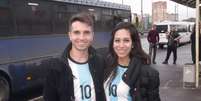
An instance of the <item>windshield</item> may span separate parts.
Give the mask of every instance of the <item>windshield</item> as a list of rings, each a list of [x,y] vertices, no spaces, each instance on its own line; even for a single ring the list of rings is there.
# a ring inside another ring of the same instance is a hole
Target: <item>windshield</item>
[[[167,32],[168,26],[166,25],[156,25],[156,29],[158,32],[159,33],[163,33]]]

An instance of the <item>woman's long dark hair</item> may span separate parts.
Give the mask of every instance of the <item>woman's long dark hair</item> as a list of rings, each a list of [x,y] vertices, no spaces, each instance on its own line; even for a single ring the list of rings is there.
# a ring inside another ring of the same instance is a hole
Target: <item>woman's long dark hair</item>
[[[150,59],[149,55],[146,54],[142,48],[140,38],[137,30],[135,26],[132,24],[128,22],[122,22],[118,24],[117,24],[113,31],[112,30],[111,39],[109,43],[109,53],[111,53],[107,56],[110,60],[112,59],[107,67],[105,71],[105,80],[107,80],[107,79],[110,75],[112,72],[112,78],[115,77],[117,69],[116,66],[117,68],[118,62],[118,57],[113,48],[113,44],[114,38],[115,35],[118,30],[123,29],[128,30],[130,33],[131,38],[132,42],[132,48],[129,56],[131,60],[134,57],[139,57],[137,58],[141,59],[142,63],[146,64],[150,64]]]

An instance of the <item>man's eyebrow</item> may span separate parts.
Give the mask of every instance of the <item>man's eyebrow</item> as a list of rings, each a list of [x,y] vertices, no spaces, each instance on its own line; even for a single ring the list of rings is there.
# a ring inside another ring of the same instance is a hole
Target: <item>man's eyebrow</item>
[[[73,31],[75,33],[81,32],[77,30]]]
[[[88,30],[84,31],[84,33],[91,33],[89,32],[91,31]]]

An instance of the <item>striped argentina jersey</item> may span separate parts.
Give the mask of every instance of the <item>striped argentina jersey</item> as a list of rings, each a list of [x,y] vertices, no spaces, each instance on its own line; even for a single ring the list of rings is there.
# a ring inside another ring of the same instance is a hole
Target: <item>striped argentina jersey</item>
[[[72,73],[74,77],[73,81],[74,83],[74,91],[75,101],[96,101],[95,92],[95,90],[93,80],[90,72],[88,63],[78,63],[70,59],[68,59],[69,65],[72,71]]]
[[[105,83],[104,82],[104,87],[107,101],[132,101],[132,98],[129,92],[130,89],[128,85],[122,80],[122,77],[123,73],[128,69],[124,67],[126,66],[122,66],[118,65],[117,69],[117,73],[115,78],[111,81],[108,80],[110,79],[109,77]]]

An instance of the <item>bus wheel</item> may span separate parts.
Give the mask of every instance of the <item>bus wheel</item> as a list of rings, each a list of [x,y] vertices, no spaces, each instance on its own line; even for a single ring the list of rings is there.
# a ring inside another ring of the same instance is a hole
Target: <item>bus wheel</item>
[[[2,76],[0,74],[0,101],[8,101],[9,99],[9,92],[10,94],[9,84],[7,80]]]
[[[163,44],[159,44],[159,48],[162,49],[163,49]]]

